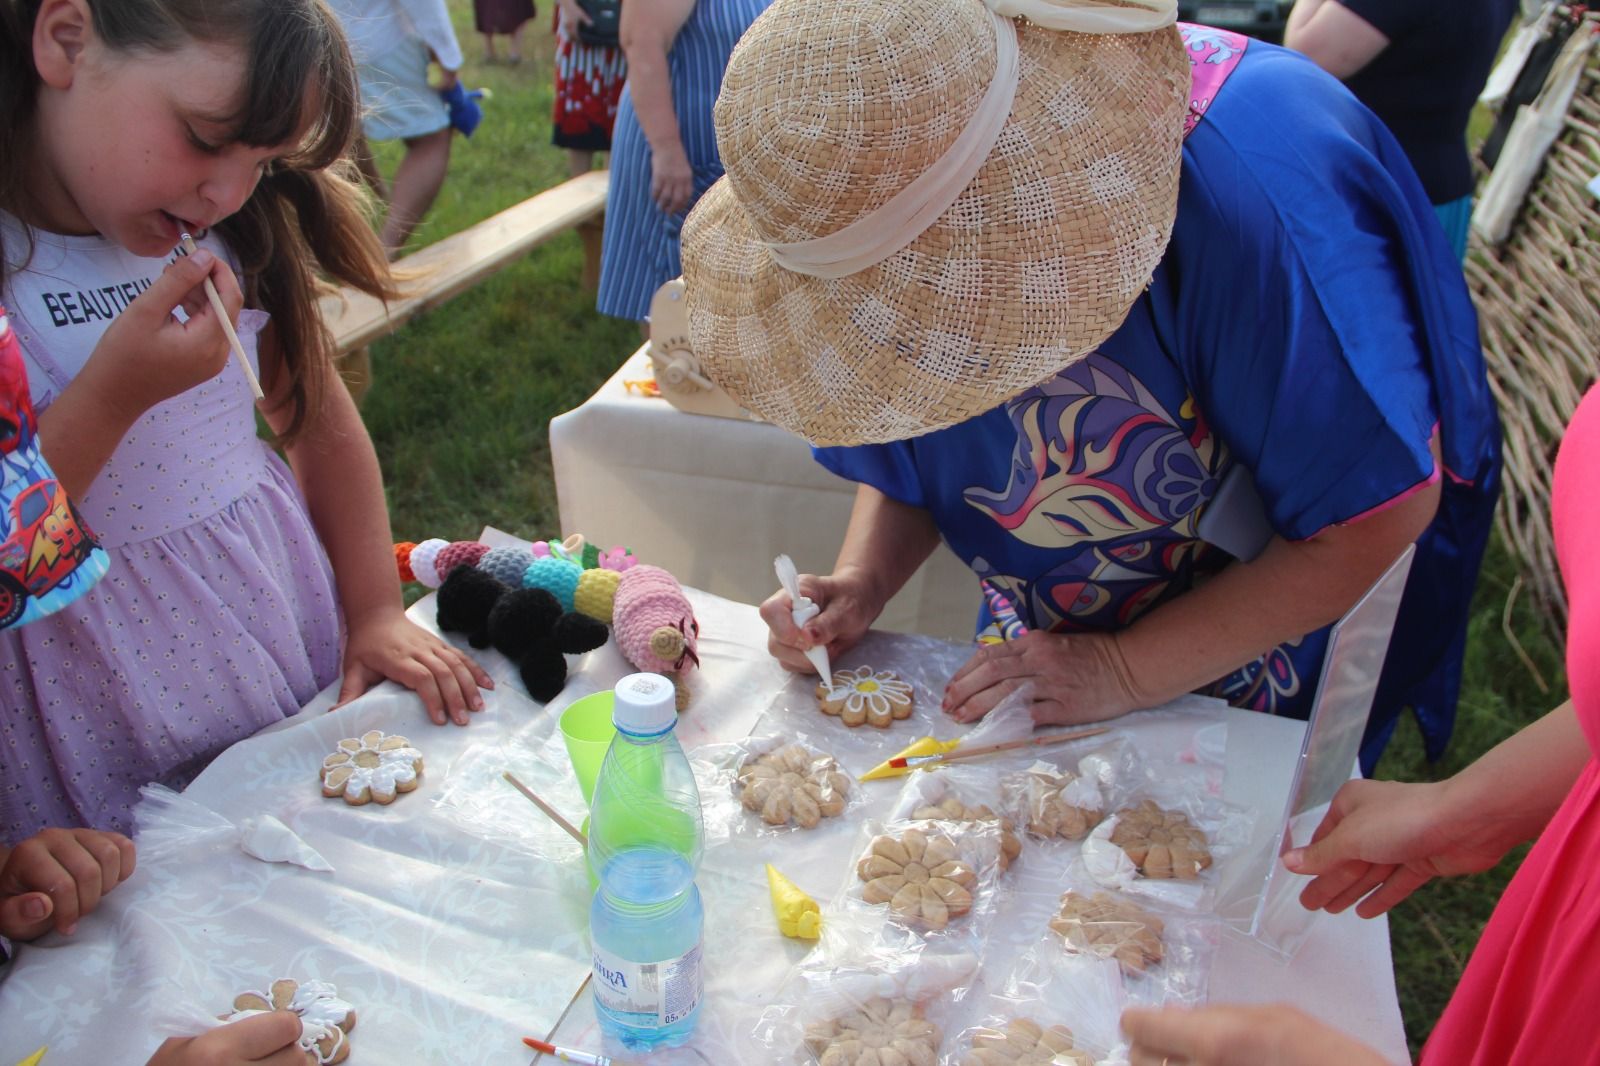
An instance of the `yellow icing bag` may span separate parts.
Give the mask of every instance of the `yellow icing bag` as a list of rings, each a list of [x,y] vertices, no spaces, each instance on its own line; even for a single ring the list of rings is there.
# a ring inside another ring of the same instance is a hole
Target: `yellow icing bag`
[[[952,750],[960,744],[960,738],[942,740],[929,736],[924,736],[896,754],[892,759],[882,762],[860,777],[862,781],[902,776],[910,772],[911,767],[896,767],[891,765],[893,759],[903,759],[922,756],[938,755]]]
[[[780,931],[785,936],[803,939],[816,939],[820,936],[821,921],[820,908],[814,900],[780,872],[772,864],[766,864],[766,870],[773,909]]]
[[[46,1046],[40,1048],[34,1053],[26,1058],[17,1063],[17,1066],[39,1066],[48,1048]]]

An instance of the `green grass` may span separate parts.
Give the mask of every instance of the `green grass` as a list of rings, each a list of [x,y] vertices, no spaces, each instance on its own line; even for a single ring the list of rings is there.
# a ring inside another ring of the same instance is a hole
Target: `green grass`
[[[362,408],[383,465],[396,537],[407,539],[472,537],[486,523],[536,538],[559,531],[546,432],[549,418],[584,401],[638,344],[636,327],[595,314],[592,294],[578,289],[582,251],[569,234],[535,251],[528,258],[373,347],[375,383]],[[491,87],[484,124],[470,141],[457,139],[449,178],[432,213],[413,239],[413,247],[463,228],[566,178],[566,155],[550,146],[551,41],[543,17],[527,30],[527,59],[520,67],[484,66],[466,0],[450,0],[468,62],[462,76],[469,85]],[[1431,781],[1452,772],[1565,698],[1560,658],[1523,598],[1511,626],[1553,691],[1541,693],[1501,630],[1501,616],[1515,570],[1498,544],[1492,550],[1476,597],[1456,739],[1441,765],[1427,764],[1414,726],[1403,726],[1379,768],[1380,777]],[[1401,1003],[1414,1048],[1419,1048],[1450,993],[1519,854],[1488,875],[1428,885],[1393,913],[1392,940]],[[385,173],[391,173],[399,152],[386,144],[377,149]]]

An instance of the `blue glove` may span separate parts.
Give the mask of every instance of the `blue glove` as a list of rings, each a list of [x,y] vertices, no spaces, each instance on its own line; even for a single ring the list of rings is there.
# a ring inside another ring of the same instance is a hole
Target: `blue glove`
[[[483,113],[478,101],[486,96],[486,90],[480,89],[468,91],[459,80],[449,88],[439,91],[449,110],[449,119],[451,126],[469,138],[482,120]]]

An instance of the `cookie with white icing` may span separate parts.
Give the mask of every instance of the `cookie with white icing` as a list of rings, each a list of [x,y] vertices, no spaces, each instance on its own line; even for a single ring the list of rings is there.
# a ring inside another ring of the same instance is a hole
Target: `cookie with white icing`
[[[853,727],[869,724],[877,728],[888,728],[892,722],[910,717],[913,709],[913,690],[911,685],[890,671],[878,671],[868,665],[833,672],[831,688],[827,682],[819,682],[815,692],[821,712],[841,719],[847,725]]]
[[[311,1066],[333,1066],[344,1061],[350,1054],[349,1032],[355,1027],[356,1015],[351,1004],[338,998],[334,985],[318,981],[297,982],[289,978],[273,981],[267,992],[248,991],[235,996],[232,1012],[218,1016],[223,1022],[229,1023],[276,1010],[289,1010],[301,1019],[302,1031],[297,1043]]]
[[[372,730],[359,737],[340,740],[337,751],[325,758],[321,773],[323,795],[329,797],[342,796],[350,805],[362,805],[372,801],[382,804],[391,803],[399,793],[415,790],[423,767],[423,756],[405,737]]]

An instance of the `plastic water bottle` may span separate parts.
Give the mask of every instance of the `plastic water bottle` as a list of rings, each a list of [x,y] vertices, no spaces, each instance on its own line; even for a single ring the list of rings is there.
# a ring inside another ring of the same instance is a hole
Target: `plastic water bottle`
[[[701,951],[704,911],[695,879],[704,843],[699,793],[687,759],[674,733],[677,720],[673,682],[657,674],[639,673],[624,677],[616,686],[613,716],[617,731],[597,777],[590,814],[588,860],[599,886],[593,897],[590,919],[595,1007],[601,1029],[634,1051],[682,1044],[698,1021],[703,991]]]

